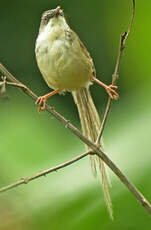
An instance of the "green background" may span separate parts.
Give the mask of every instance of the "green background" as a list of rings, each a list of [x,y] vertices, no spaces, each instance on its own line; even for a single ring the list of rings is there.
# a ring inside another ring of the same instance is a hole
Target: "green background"
[[[49,229],[53,230],[64,229],[89,230],[94,229],[113,230],[124,229],[151,229],[151,218],[117,177],[109,170],[112,186],[111,190],[114,212],[114,221],[110,220],[106,209],[99,178],[95,180],[91,173],[89,159],[86,158],[68,167],[36,180],[26,185],[21,186],[0,195],[0,229],[32,230]],[[120,34],[127,29],[131,12],[131,1],[83,0],[70,1],[54,0],[0,0],[0,61],[20,80],[32,89],[36,94],[41,95],[47,93],[49,89],[41,76],[36,64],[34,50],[35,42],[39,27],[40,19],[42,12],[55,7],[61,5],[72,29],[76,31],[92,55],[95,65],[98,78],[106,83],[110,84],[116,60]],[[136,14],[133,29],[126,44],[120,68],[120,77],[118,82],[120,98],[113,104],[104,133],[105,150],[110,157],[151,202],[151,170],[150,165],[151,153],[151,109],[150,102],[151,66],[150,62],[151,38],[150,22],[151,18],[151,1],[136,1]],[[61,124],[54,118],[46,112],[37,113],[37,107],[31,99],[17,89],[8,87],[7,92],[10,100],[0,99],[0,187],[4,186],[26,176],[32,175],[40,171],[68,160],[84,151],[84,145]],[[80,126],[77,109],[69,92],[62,96],[56,95],[48,101],[53,107],[79,128]],[[104,90],[96,85],[92,85],[91,90],[96,105],[101,117],[105,108],[107,96]]]

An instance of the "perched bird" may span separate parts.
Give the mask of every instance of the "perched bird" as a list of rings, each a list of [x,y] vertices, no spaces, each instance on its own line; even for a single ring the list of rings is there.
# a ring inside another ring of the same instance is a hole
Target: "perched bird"
[[[112,99],[118,99],[118,93],[116,92],[117,86],[112,85],[108,86],[96,78],[96,74],[95,69],[92,58],[84,45],[81,41],[78,36],[69,26],[66,21],[63,11],[59,5],[56,9],[49,10],[43,13],[42,17],[38,36],[36,42],[35,50],[37,62],[39,68],[46,82],[50,88],[55,90],[43,96],[41,96],[37,99],[36,104],[38,104],[38,111],[45,110],[46,106],[46,100],[53,95],[65,91],[70,91],[72,94],[75,102],[77,106],[82,127],[83,134],[92,141],[95,142],[97,138],[99,132],[100,126],[100,121],[98,113],[96,109],[89,90],[89,86],[94,82],[104,87],[107,92]],[[112,205],[109,190],[109,186],[106,173],[105,168],[103,161],[99,158],[95,156],[90,156],[92,169],[95,176],[96,174],[96,158],[99,165],[102,177],[102,183],[106,202],[111,218],[112,216]],[[100,143],[101,149],[103,145]]]

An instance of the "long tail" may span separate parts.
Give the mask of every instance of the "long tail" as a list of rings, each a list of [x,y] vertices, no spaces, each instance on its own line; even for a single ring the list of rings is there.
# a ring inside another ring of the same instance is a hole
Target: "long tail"
[[[90,93],[89,88],[82,88],[72,92],[74,100],[77,106],[80,118],[83,134],[89,139],[94,142],[96,141],[99,131],[100,125],[100,121],[99,116],[97,111]],[[99,168],[101,173],[102,178],[102,182],[104,193],[105,199],[110,216],[113,220],[113,215],[112,204],[109,191],[109,185],[104,163],[99,157],[94,156],[90,156],[92,171],[95,177],[97,175],[96,162],[100,163],[99,164]],[[86,148],[88,148],[87,145]]]

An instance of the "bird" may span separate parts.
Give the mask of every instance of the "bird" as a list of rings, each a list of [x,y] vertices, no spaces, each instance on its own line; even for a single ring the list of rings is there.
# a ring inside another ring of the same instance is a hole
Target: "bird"
[[[97,110],[95,106],[89,89],[94,82],[103,87],[111,98],[117,100],[119,96],[117,92],[117,85],[107,85],[99,80],[96,76],[96,72],[93,61],[87,49],[79,37],[70,27],[65,18],[63,9],[59,5],[55,9],[51,9],[46,11],[42,14],[39,31],[35,45],[35,53],[38,67],[43,77],[47,84],[53,91],[42,96],[39,96],[36,102],[38,106],[38,112],[42,111],[46,109],[46,103],[47,99],[56,94],[67,91],[72,93],[74,101],[77,107],[81,123],[83,134],[92,141],[95,142],[99,133],[101,122]],[[111,218],[113,218],[112,204],[109,189],[109,183],[104,163],[98,156],[90,155],[91,166],[94,176],[96,176],[97,172],[96,164],[98,164],[101,174],[104,193],[106,204]],[[103,144],[101,140],[100,147],[103,150]]]

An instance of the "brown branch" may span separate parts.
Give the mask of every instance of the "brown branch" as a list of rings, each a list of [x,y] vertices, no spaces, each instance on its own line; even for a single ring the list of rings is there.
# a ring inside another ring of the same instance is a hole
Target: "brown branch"
[[[132,29],[133,21],[134,23],[135,9],[135,0],[132,0],[132,13],[129,25],[127,31],[120,35],[120,39],[118,53],[117,59],[114,72],[112,76],[112,85],[114,85],[115,84],[117,80],[119,75],[119,71],[121,60],[122,54],[125,47],[125,43],[128,38],[129,35]],[[97,144],[100,143],[101,138],[106,122],[111,106],[111,100],[112,100],[109,96],[107,103],[103,119],[101,125],[99,134],[96,141]]]
[[[6,76],[2,76],[1,79],[2,77],[2,82],[1,80],[0,85],[1,91],[0,89],[0,94],[6,97],[7,99],[6,89],[6,85],[11,86],[12,86],[24,89],[25,91],[26,87],[26,86],[21,84],[12,82],[9,82],[5,79],[7,79]]]
[[[123,183],[135,197],[150,215],[151,215],[151,205],[149,202],[141,193],[127,178],[120,170],[109,158],[104,152],[102,152],[100,148],[94,143],[89,140],[84,136],[81,133],[81,132],[66,119],[51,107],[47,105],[47,111],[53,115],[56,119],[62,122],[65,126],[67,128],[74,134],[77,136],[86,144],[92,149],[93,153],[97,154],[109,167],[119,178]],[[74,159],[70,161],[64,163],[60,165],[50,169],[45,170],[40,173],[36,174],[35,176],[29,177],[22,179],[15,183],[2,188],[1,188],[0,192],[3,192],[8,190],[19,185],[28,183],[30,181],[49,173],[57,170],[75,162],[88,155],[88,154],[92,154],[92,152],[87,152],[80,155]],[[13,76],[0,62],[0,70],[11,82],[19,84],[24,85]],[[29,96],[33,98],[36,101],[37,97],[28,87],[24,86],[25,87],[21,87],[21,90]]]
[[[66,167],[83,158],[91,153],[92,152],[88,151],[64,163],[58,165],[54,167],[44,170],[39,173],[35,174],[35,175],[23,178],[22,178],[16,182],[9,185],[1,188],[0,191],[0,193],[4,192],[11,189],[23,184],[26,184],[31,181],[40,177],[45,176],[50,173],[58,170],[62,168]]]

